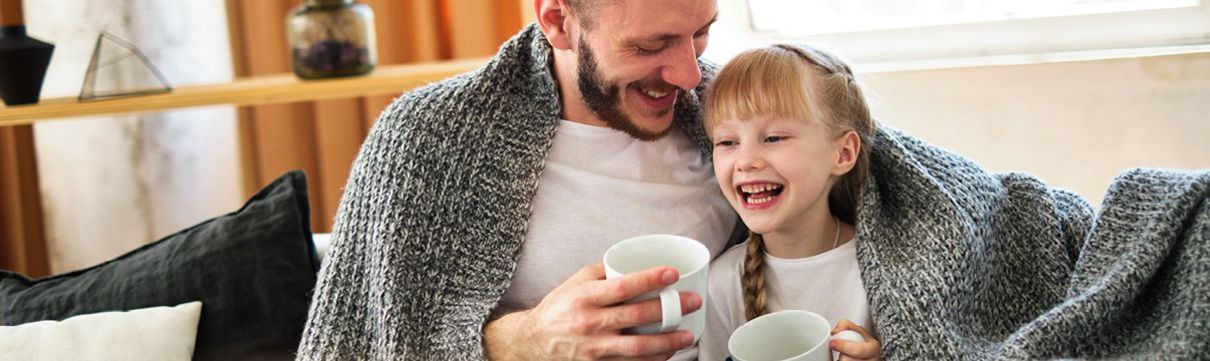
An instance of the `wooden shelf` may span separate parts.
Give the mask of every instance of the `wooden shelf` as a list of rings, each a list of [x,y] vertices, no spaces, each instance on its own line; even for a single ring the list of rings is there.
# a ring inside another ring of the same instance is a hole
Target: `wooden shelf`
[[[169,93],[80,102],[74,97],[44,99],[37,104],[6,107],[0,104],[0,127],[27,124],[64,118],[140,112],[199,106],[227,104],[238,105],[255,105],[379,95],[400,94],[405,91],[480,67],[488,60],[484,59],[474,59],[387,66],[380,66],[371,74],[355,77],[315,80],[301,80],[291,73],[241,78],[229,83],[177,87]]]

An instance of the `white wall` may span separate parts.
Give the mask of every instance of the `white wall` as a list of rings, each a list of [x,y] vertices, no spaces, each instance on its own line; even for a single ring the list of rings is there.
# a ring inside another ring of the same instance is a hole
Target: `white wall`
[[[1048,183],[1073,190],[1097,206],[1115,174],[1132,167],[1155,167],[1210,170],[1210,53],[1190,54],[1090,61],[891,72],[863,75],[863,81],[873,96],[875,113],[879,120],[971,158],[992,171],[1022,171],[1035,174]]]
[[[228,105],[131,116],[85,118],[36,124],[35,137],[52,272],[57,273],[94,265],[210,217],[235,210],[242,201],[235,109]],[[221,82],[233,79],[224,0],[185,1],[139,0],[39,0],[24,2],[26,26],[31,35],[56,45],[41,97],[77,96],[99,32],[106,31],[139,47],[172,85]]]

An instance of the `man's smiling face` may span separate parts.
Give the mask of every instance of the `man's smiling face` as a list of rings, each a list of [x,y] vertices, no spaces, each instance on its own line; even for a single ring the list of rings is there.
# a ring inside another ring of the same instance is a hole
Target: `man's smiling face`
[[[697,60],[705,49],[709,30],[718,15],[715,0],[630,0],[603,4],[593,11],[589,29],[582,28],[576,36],[576,86],[583,105],[591,114],[593,122],[623,131],[635,138],[643,140],[658,140],[670,130],[676,101],[683,91],[696,87],[702,78]]]

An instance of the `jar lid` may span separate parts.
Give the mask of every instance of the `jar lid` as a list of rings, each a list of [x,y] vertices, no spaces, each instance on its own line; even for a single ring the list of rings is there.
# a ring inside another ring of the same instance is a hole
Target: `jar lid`
[[[351,4],[354,0],[304,0],[303,3],[307,6],[321,6],[342,5]]]

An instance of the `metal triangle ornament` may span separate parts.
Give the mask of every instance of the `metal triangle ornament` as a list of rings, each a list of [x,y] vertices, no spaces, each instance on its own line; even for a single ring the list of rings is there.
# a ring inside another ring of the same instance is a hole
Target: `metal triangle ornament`
[[[171,92],[172,88],[160,72],[136,46],[103,31],[98,37],[78,100],[83,101],[97,100]]]

